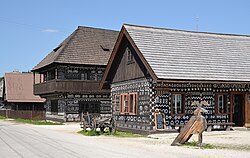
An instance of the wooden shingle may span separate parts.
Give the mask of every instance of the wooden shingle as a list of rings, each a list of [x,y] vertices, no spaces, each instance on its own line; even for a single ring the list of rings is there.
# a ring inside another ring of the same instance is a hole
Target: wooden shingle
[[[250,36],[244,35],[239,35],[223,34],[199,32],[186,31],[166,29],[129,25],[124,25],[125,29],[156,75],[158,79],[177,80],[191,80],[236,81],[250,81],[250,69],[249,71],[250,63]]]
[[[118,35],[118,31],[109,30],[79,26],[76,30],[57,47],[50,53],[38,64],[33,68],[33,71],[40,69],[53,63],[75,64],[96,65],[106,65],[107,63],[115,43],[116,39]]]

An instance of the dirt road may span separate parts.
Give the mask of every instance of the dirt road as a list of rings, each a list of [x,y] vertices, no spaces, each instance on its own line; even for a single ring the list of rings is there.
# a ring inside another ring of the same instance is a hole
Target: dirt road
[[[24,124],[18,124],[7,121],[0,121],[0,157],[23,158],[52,158],[56,157],[79,158],[90,158],[94,157],[109,158],[124,158],[141,157],[145,158],[166,157],[176,158],[191,157],[189,158],[210,157],[212,158],[217,157],[250,157],[250,152],[249,148],[250,142],[250,131],[215,132],[205,133],[204,138],[204,143],[238,145],[237,148],[221,149],[205,149],[170,146],[177,133],[158,135],[152,135],[151,138],[120,138],[108,136],[88,137],[80,135],[75,132],[79,130],[78,124],[71,124],[59,126],[39,126]],[[246,147],[242,150],[238,146]],[[190,139],[197,139],[195,136]]]

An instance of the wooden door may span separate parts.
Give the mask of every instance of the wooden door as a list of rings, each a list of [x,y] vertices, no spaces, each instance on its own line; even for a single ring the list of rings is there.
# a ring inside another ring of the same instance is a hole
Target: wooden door
[[[245,97],[245,125],[246,127],[250,127],[250,94],[246,94]]]
[[[245,98],[244,100],[245,96],[242,94],[234,94],[233,97],[233,123],[235,123],[235,126],[243,126],[245,121],[244,118],[245,113],[243,112],[245,111],[244,108]]]

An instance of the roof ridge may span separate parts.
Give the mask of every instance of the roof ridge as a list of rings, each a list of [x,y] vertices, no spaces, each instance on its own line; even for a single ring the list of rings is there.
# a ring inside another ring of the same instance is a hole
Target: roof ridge
[[[83,28],[96,29],[100,30],[113,31],[120,32],[117,30],[115,30],[103,28],[96,27],[82,26],[78,26],[78,28]]]
[[[127,24],[123,24],[123,26],[127,26],[125,25],[129,26],[143,28],[162,30],[171,31],[185,32],[190,33],[199,34],[203,33],[201,34],[216,35],[223,35],[230,36],[245,37],[250,37],[250,35],[242,34],[237,34],[223,33],[207,32],[197,31],[183,30],[179,29],[175,29],[165,28],[157,27],[145,26],[141,25]]]

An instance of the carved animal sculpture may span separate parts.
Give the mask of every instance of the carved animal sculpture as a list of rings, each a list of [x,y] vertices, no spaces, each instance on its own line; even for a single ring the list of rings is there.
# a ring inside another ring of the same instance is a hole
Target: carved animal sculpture
[[[197,108],[194,112],[194,116],[191,117],[189,121],[184,127],[183,129],[173,142],[172,145],[175,145],[182,144],[188,141],[193,134],[198,134],[198,143],[201,147],[202,143],[202,134],[205,130],[207,127],[207,122],[204,116],[202,116],[202,112],[203,113],[207,112],[207,110],[203,108],[202,109],[202,105],[204,105],[208,106],[209,105],[206,101],[202,101],[200,102],[196,101],[191,104],[193,106],[197,106]]]

